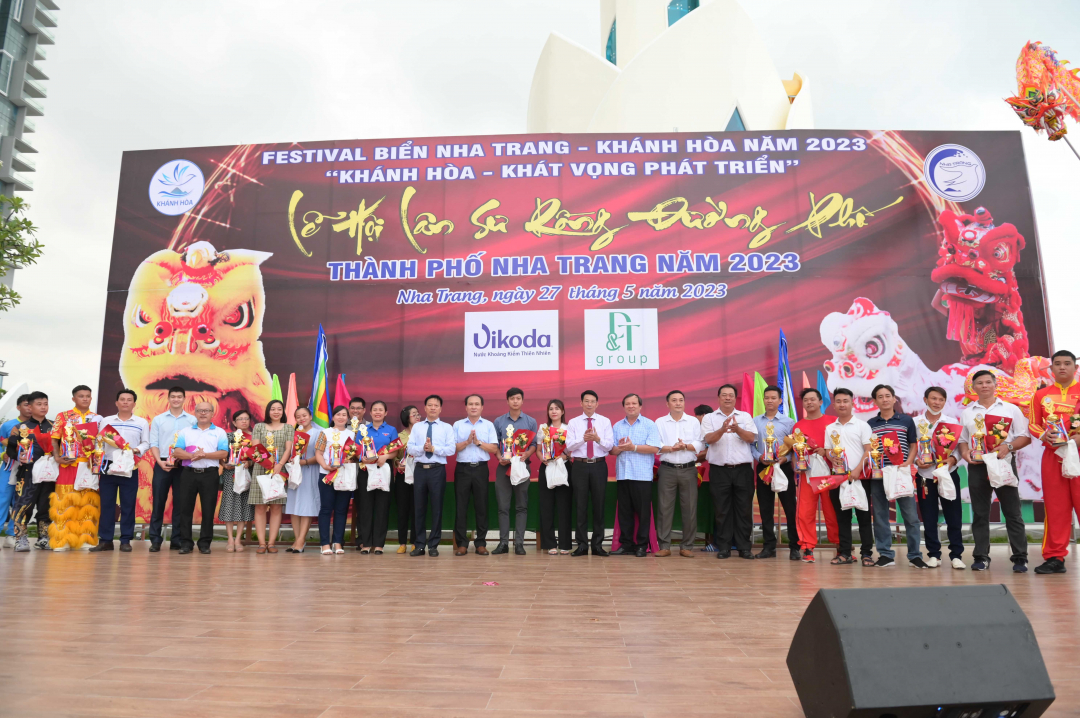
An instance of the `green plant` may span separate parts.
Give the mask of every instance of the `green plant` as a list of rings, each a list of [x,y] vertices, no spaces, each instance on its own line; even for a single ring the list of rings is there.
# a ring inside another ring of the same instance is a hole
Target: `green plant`
[[[22,198],[0,195],[0,253],[0,278],[7,276],[16,269],[23,268],[35,263],[42,253],[43,245],[33,236],[38,228],[28,219],[21,215],[29,208]],[[7,311],[20,303],[22,297],[10,287],[0,283],[0,311]]]

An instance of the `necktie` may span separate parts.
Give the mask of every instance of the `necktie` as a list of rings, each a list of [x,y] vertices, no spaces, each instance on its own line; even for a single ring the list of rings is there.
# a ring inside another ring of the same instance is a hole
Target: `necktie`
[[[594,451],[593,442],[587,442],[587,458],[594,458]],[[587,429],[591,430],[593,426],[593,420],[591,417],[587,417]]]
[[[433,437],[433,422],[427,421],[428,426],[427,431],[427,439],[431,440]],[[425,458],[429,459],[433,456],[431,452],[425,452]]]

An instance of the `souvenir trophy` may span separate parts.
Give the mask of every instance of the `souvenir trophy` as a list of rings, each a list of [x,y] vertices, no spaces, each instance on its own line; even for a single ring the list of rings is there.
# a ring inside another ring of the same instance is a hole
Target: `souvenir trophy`
[[[349,424],[350,428],[355,435],[360,428],[361,424],[359,418],[354,416],[350,420]]]
[[[503,442],[503,458],[508,461],[511,460],[513,453],[513,445],[514,427],[511,423],[506,426],[505,439]]]
[[[92,473],[99,474],[101,473],[103,454],[104,453],[103,446],[105,438],[100,432],[93,440],[94,449],[90,453],[90,468]]]
[[[79,441],[76,436],[73,428],[70,423],[65,423],[60,444],[61,454],[61,459],[72,461],[76,459],[80,456],[79,445]]]
[[[169,444],[167,457],[165,462],[170,468],[174,465],[173,452],[175,444],[178,439],[180,431],[176,431],[171,442]]]
[[[974,420],[976,428],[975,432],[971,436],[971,445],[970,455],[973,461],[982,461],[983,454],[986,452],[986,438],[985,419],[983,415],[976,415]]]
[[[868,455],[868,459],[871,471],[871,478],[876,479],[883,479],[883,467],[882,452],[880,446],[880,441],[878,437],[872,434],[870,440],[871,449]]]
[[[22,464],[32,464],[33,446],[34,442],[30,437],[30,431],[26,425],[21,425],[19,429],[20,440],[18,442],[18,461]]]
[[[230,452],[227,462],[229,466],[237,466],[241,461],[241,450],[245,442],[244,432],[240,429],[236,429],[231,435]]]
[[[538,448],[541,461],[545,462],[551,460],[553,453],[553,444],[548,425],[543,425],[541,428],[542,437]]]
[[[931,445],[930,426],[925,420],[921,420],[917,426],[919,434],[918,439],[918,445],[916,459],[917,463],[922,464],[929,464],[934,462],[934,456]]]
[[[809,453],[806,436],[802,433],[800,429],[795,429],[792,435],[793,441],[793,449],[796,456],[795,467],[796,471],[805,473],[809,471],[808,455]]]
[[[848,475],[850,472],[845,450],[841,445],[841,438],[839,432],[834,430],[830,435],[832,446],[829,450],[829,455],[831,467],[831,473],[834,475]]]
[[[773,422],[768,422],[766,426],[766,434],[764,440],[764,450],[759,461],[766,463],[773,463],[777,460],[776,441]]]
[[[359,428],[360,440],[363,447],[364,458],[376,457],[376,453],[373,440],[368,434],[366,425],[361,425]]]
[[[266,440],[264,446],[269,455],[272,459],[273,463],[276,464],[278,459],[278,450],[274,442],[275,441],[274,432],[267,430]]]
[[[1068,442],[1069,434],[1060,416],[1056,413],[1053,399],[1048,396],[1043,398],[1043,407],[1046,414],[1046,428],[1048,432],[1054,430],[1056,438],[1051,444],[1056,447],[1062,446]]]

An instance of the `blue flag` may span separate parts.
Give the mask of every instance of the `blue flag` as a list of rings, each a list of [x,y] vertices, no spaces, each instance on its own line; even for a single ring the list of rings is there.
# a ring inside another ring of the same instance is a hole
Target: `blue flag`
[[[817,372],[817,387],[816,387],[822,398],[822,412],[826,411],[832,402],[829,396],[829,392],[825,378],[820,369]]]
[[[789,362],[788,345],[786,338],[782,329],[779,333],[779,338],[777,386],[781,389],[781,406],[780,411],[794,421],[798,419],[795,402],[795,389],[791,377]]]

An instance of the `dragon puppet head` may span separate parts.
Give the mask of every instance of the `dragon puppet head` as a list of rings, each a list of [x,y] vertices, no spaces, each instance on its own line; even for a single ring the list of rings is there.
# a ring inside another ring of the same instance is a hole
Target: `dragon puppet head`
[[[179,251],[167,249],[153,253],[139,265],[131,280],[124,315],[125,342],[118,368],[124,384],[138,391],[141,411],[154,415],[167,410],[168,388],[181,385],[187,392],[185,407],[189,412],[201,401],[209,401],[215,408],[215,424],[224,425],[228,414],[247,407],[259,420],[272,390],[260,340],[266,298],[259,266],[271,253],[248,250],[217,251],[210,242],[196,241]]]
[[[959,215],[945,209],[938,218],[944,235],[939,246],[937,264],[930,278],[940,286],[939,295],[949,314],[947,338],[960,342],[966,364],[982,363],[1001,367],[1010,372],[1017,360],[1028,355],[1028,340],[1020,308],[1021,302],[1014,270],[1026,242],[1011,223],[995,226],[992,214],[981,206],[971,215]]]
[[[898,373],[902,370],[907,350],[896,323],[888,312],[880,310],[870,299],[858,297],[846,313],[834,312],[827,315],[820,324],[820,334],[823,345],[832,352],[832,358],[823,364],[828,376],[827,383],[830,392],[843,386],[854,393],[854,410],[856,414],[864,414],[878,411],[871,398],[872,389],[878,384],[889,384],[899,389]]]

